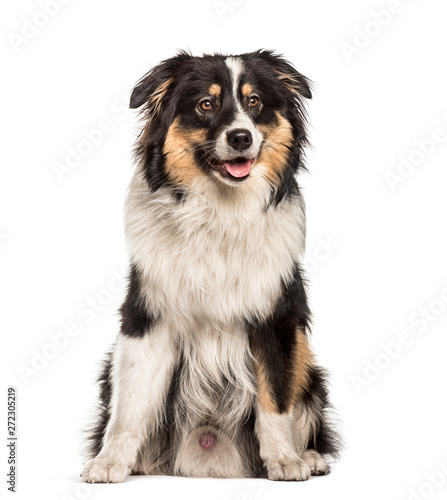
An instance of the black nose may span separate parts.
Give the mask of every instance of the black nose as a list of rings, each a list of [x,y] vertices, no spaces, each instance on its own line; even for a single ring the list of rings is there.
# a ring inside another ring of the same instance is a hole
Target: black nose
[[[247,149],[251,146],[253,141],[252,136],[249,130],[243,129],[236,129],[227,133],[227,141],[230,146],[236,150],[241,152]]]

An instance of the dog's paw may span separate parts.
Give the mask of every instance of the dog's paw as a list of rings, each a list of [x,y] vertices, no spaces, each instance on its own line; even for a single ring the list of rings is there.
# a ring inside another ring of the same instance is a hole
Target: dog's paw
[[[306,464],[310,467],[311,475],[317,476],[321,475],[325,475],[329,473],[329,467],[327,463],[320,454],[313,450],[307,450],[302,454],[302,458]]]
[[[124,482],[126,477],[128,474],[128,468],[121,464],[105,458],[96,458],[87,462],[82,473],[82,477],[85,482],[92,483],[115,483]]]
[[[311,474],[311,469],[302,459],[298,458],[283,458],[285,459],[268,461],[266,463],[269,480],[282,480],[303,481],[308,479]]]

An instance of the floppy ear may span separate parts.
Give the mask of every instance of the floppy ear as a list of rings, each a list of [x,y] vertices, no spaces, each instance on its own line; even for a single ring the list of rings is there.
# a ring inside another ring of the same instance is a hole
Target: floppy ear
[[[152,117],[156,116],[160,110],[164,99],[174,81],[176,72],[183,61],[192,57],[185,52],[181,52],[176,56],[164,61],[152,69],[145,75],[141,79],[133,89],[130,100],[130,108],[134,109],[146,104],[147,113]]]
[[[152,108],[153,114],[157,114],[161,106],[161,104],[167,92],[169,87],[173,81],[173,77],[163,77],[160,75],[153,75],[149,73],[143,77],[132,92],[130,100],[130,108],[134,109],[140,107],[147,102],[148,108]]]
[[[279,79],[286,89],[295,94],[308,99],[312,99],[311,85],[311,81],[295,69],[287,60],[271,51],[264,50],[259,52],[259,55],[269,62],[273,67],[278,79]]]

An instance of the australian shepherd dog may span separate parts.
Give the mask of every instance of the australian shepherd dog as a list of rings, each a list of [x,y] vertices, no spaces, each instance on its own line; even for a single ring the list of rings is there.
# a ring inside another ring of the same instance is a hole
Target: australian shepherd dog
[[[136,166],[125,203],[125,227],[131,260],[127,295],[121,309],[121,330],[100,374],[100,411],[89,433],[89,457],[81,476],[88,482],[122,482],[130,474],[164,474],[199,477],[267,477],[273,480],[303,480],[328,473],[327,459],[338,453],[338,437],[329,420],[330,410],[325,372],[317,365],[309,341],[310,315],[302,267],[305,238],[305,207],[295,175],[304,168],[304,150],[307,145],[305,99],[311,98],[310,82],[286,60],[270,51],[263,50],[235,56],[209,55],[198,57],[182,52],[156,66],[138,82],[131,95],[130,108],[141,108],[144,125],[136,143]]]

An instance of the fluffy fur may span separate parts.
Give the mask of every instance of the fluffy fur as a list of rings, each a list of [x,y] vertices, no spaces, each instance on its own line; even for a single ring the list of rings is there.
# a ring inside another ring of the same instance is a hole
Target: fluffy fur
[[[324,456],[336,456],[339,438],[327,421],[329,405],[325,374],[316,364],[308,339],[310,316],[301,266],[305,242],[305,209],[295,175],[303,167],[303,153],[307,143],[304,98],[311,98],[310,82],[282,58],[267,50],[236,56],[220,55],[197,57],[182,53],[160,64],[143,77],[132,92],[130,107],[141,108],[145,124],[136,145],[136,168],[129,189],[125,210],[126,235],[132,259],[128,293],[121,310],[121,332],[100,376],[100,413],[90,433],[90,456],[82,475],[88,482],[121,482],[130,473],[225,477],[266,476],[274,480],[299,480],[329,472]],[[214,434],[217,443],[210,450],[198,444],[204,433]]]

